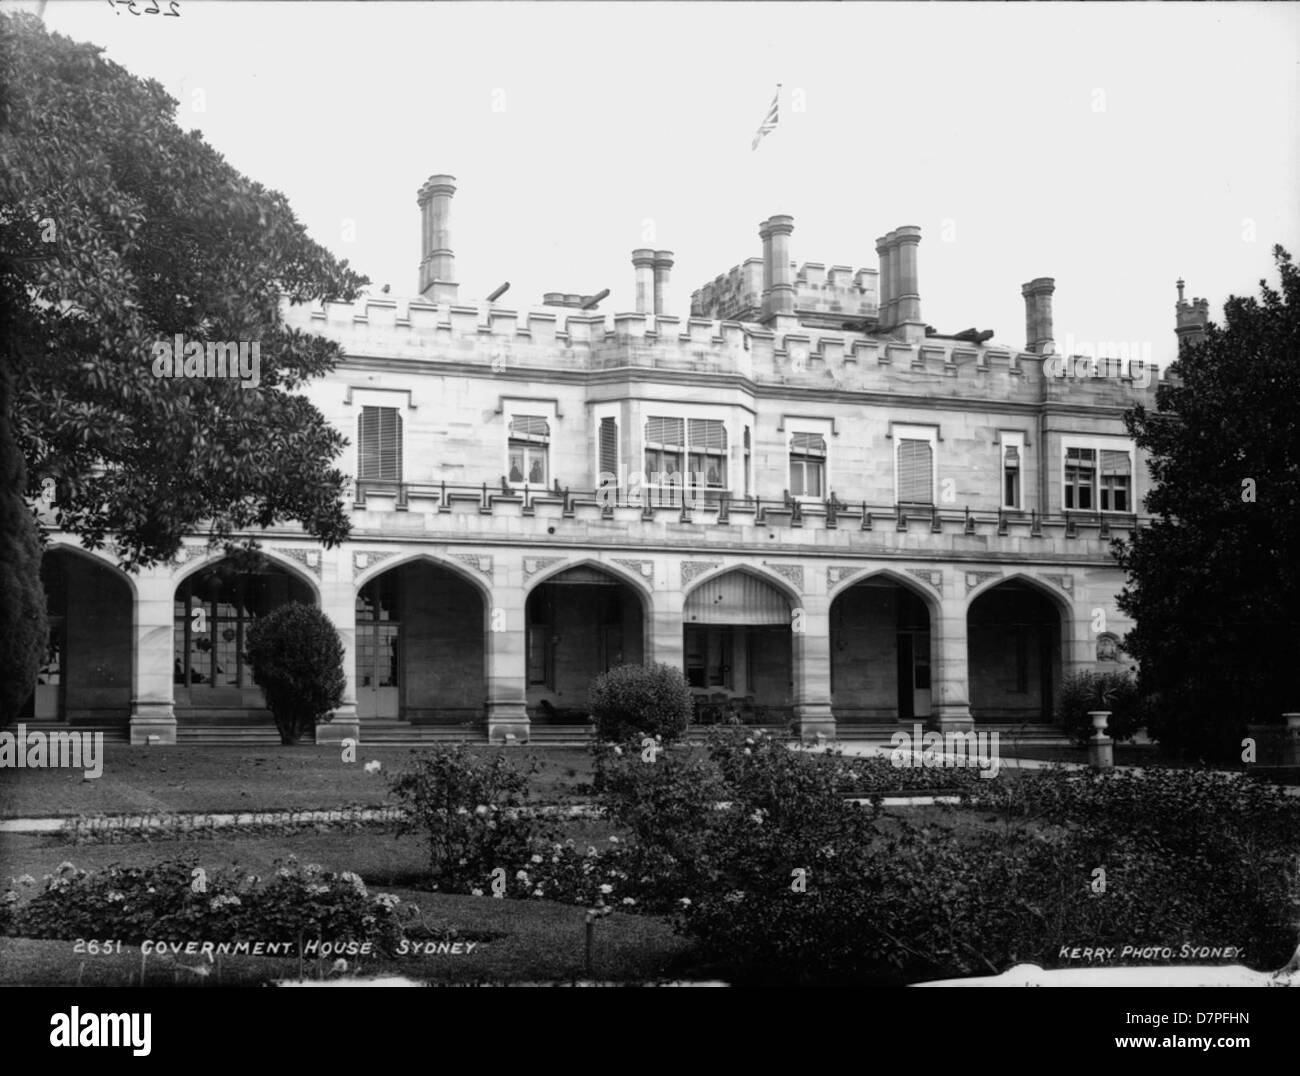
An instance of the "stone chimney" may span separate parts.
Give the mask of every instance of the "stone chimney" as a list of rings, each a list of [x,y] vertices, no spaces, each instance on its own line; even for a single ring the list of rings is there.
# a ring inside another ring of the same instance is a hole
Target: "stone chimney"
[[[1036,278],[1022,286],[1022,294],[1025,300],[1026,316],[1026,350],[1039,355],[1051,355],[1055,352],[1052,307],[1052,296],[1054,292],[1054,278]]]
[[[878,319],[879,328],[883,331],[891,329],[894,323],[894,305],[895,291],[894,268],[891,256],[891,249],[895,233],[891,232],[875,241],[879,260],[879,286]]]
[[[1200,344],[1204,339],[1209,311],[1207,298],[1195,298],[1189,303],[1184,300],[1184,292],[1185,282],[1180,278],[1176,283],[1178,298],[1176,305],[1176,334],[1178,339],[1180,353],[1184,345]]]
[[[655,266],[656,252],[647,248],[639,248],[632,251],[632,262],[635,273],[635,312],[640,313],[653,313],[655,305]]]
[[[422,214],[421,260],[419,270],[419,289],[421,296],[433,302],[455,303],[458,298],[458,286],[455,282],[454,260],[449,223],[450,203],[456,189],[453,176],[439,174],[430,177],[418,191],[418,201]]]
[[[668,313],[667,294],[670,271],[674,263],[671,251],[661,250],[654,252],[653,260],[653,281],[654,291],[653,312],[658,315]]]
[[[792,265],[790,257],[789,238],[793,230],[793,217],[786,215],[776,215],[761,223],[759,233],[763,243],[764,274],[762,308],[765,322],[777,317],[794,317],[795,289],[792,278]]]
[[[916,344],[926,338],[925,322],[922,318],[919,290],[917,251],[921,236],[921,229],[916,226],[904,226],[895,230],[892,256],[896,258],[894,271],[895,293],[895,319],[894,328],[902,328],[905,341]]]

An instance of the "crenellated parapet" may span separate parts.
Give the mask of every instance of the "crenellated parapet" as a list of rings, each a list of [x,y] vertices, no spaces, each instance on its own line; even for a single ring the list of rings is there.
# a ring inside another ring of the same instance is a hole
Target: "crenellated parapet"
[[[838,328],[846,321],[873,319],[878,315],[878,271],[873,269],[809,262],[797,267],[791,261],[794,315],[801,323],[813,327]],[[763,316],[763,258],[751,258],[692,293],[691,313],[693,317],[758,322]]]
[[[793,322],[782,328],[750,322],[629,312],[611,314],[553,307],[511,310],[492,304],[436,304],[424,300],[365,297],[355,302],[285,308],[289,325],[337,340],[349,356],[349,365],[382,365],[393,360],[416,362],[429,368],[452,367],[464,375],[481,366],[485,375],[548,376],[548,371],[587,372],[633,369],[653,371],[666,379],[699,374],[803,391],[893,393],[1023,402],[1063,401],[1128,407],[1153,391],[1161,376],[1158,367],[1135,358],[1114,360],[1049,354],[934,336],[913,344],[866,331],[830,330]]]

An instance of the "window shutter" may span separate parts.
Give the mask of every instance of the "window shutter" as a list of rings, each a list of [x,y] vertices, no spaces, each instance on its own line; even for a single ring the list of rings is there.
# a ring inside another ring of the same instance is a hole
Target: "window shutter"
[[[932,452],[929,442],[915,439],[901,439],[898,448],[898,495],[900,503],[916,503],[933,504],[932,471]]]
[[[1127,451],[1101,450],[1101,475],[1124,476],[1130,475],[1130,457]]]
[[[725,450],[727,446],[725,424],[720,420],[689,419],[690,448],[697,450]]]
[[[824,437],[820,434],[795,432],[792,436],[791,452],[807,455],[826,456],[826,445]]]
[[[606,417],[601,420],[599,439],[599,468],[602,474],[617,475],[618,446],[617,441],[617,420],[612,417]]]
[[[652,416],[647,419],[646,432],[646,443],[674,447],[684,447],[685,442],[683,429],[684,425],[683,420],[679,418],[656,417]]]
[[[509,434],[514,437],[544,439],[549,437],[549,426],[545,418],[541,416],[523,415],[513,415]]]
[[[396,408],[364,406],[359,421],[359,478],[368,480],[401,481],[402,471],[401,417]]]

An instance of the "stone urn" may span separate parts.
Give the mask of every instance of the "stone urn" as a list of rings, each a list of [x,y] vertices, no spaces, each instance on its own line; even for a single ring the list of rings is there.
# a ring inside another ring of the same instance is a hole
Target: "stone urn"
[[[1107,722],[1111,715],[1110,711],[1101,710],[1088,712],[1094,731],[1088,743],[1089,764],[1096,769],[1113,768],[1113,740],[1106,735]]]

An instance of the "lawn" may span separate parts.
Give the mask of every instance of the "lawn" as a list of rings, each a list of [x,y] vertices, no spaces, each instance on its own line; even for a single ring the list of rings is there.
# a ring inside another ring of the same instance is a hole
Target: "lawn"
[[[102,776],[88,780],[79,769],[6,769],[0,781],[0,817],[39,817],[105,813],[144,814],[223,811],[333,809],[348,806],[375,807],[395,805],[387,790],[390,777],[405,766],[415,751],[408,747],[359,747],[356,762],[343,762],[340,748],[309,745],[290,747],[134,747],[123,744],[105,744]],[[551,747],[541,749],[476,747],[469,749],[478,754],[508,753],[517,766],[530,755],[537,758],[541,768],[530,785],[536,803],[565,803],[575,785],[590,781],[591,758],[583,748]],[[363,763],[378,760],[383,768],[377,773],[366,773]]]

